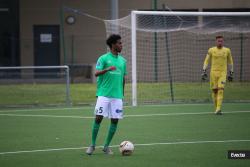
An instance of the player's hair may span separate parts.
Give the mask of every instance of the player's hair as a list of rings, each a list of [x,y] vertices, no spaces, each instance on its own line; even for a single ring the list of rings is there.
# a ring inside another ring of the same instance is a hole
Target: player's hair
[[[117,34],[112,34],[107,38],[106,43],[109,47],[111,49],[112,48],[112,44],[116,44],[119,39],[120,41],[121,37],[121,36]]]
[[[222,35],[218,35],[217,37],[216,35],[216,40],[219,38],[223,38],[223,36]]]

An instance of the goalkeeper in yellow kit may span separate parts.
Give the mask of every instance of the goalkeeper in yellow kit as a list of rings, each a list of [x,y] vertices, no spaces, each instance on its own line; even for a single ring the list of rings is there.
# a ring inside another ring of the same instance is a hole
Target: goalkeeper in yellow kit
[[[207,78],[207,68],[209,63],[211,63],[210,76],[210,87],[212,91],[212,96],[214,103],[215,109],[215,113],[216,115],[220,115],[222,114],[221,109],[223,98],[224,89],[226,81],[227,75],[227,67],[229,64],[229,71],[228,80],[229,82],[233,80],[233,61],[230,49],[223,46],[224,41],[223,36],[217,36],[216,39],[216,46],[214,47],[209,48],[208,52],[205,59],[203,67],[202,80],[206,80]]]

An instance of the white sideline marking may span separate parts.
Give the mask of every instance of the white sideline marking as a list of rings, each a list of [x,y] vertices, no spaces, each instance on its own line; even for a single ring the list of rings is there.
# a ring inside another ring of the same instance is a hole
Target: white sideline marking
[[[158,116],[170,116],[185,115],[198,115],[211,114],[215,114],[212,112],[195,112],[197,113],[193,112],[195,113],[174,113],[158,114],[149,114],[133,115],[126,115],[123,117],[143,117]],[[245,113],[250,113],[250,111],[231,111],[229,112],[222,112],[225,113],[230,114]]]
[[[92,109],[94,108],[94,104],[93,106],[76,107],[65,107],[59,108],[61,107],[55,108],[42,108],[30,109],[32,108],[26,109],[12,109],[0,110],[0,113],[13,112],[20,112],[24,111],[22,112],[29,111],[51,111],[60,110],[58,111],[63,110],[75,110],[88,109]],[[162,104],[156,105],[158,104],[154,105],[142,105],[136,106],[139,107],[164,107],[187,106],[200,106],[204,105],[211,106],[211,104],[207,103],[199,103],[195,104],[195,103],[193,104]],[[132,106],[124,106],[124,108],[136,108],[137,107]],[[238,104],[236,103],[225,103],[228,104]],[[247,103],[242,103],[245,104],[249,104]]]
[[[95,117],[93,116],[69,116],[51,115],[40,115],[22,114],[14,114],[0,113],[0,116],[4,116],[21,117],[38,117],[55,118],[66,118],[83,119],[92,119]],[[198,115],[215,114],[211,112],[195,112],[193,113],[175,113],[157,114],[149,114],[131,115],[124,115],[124,117],[144,117],[161,116],[174,116],[191,115]],[[231,114],[246,113],[250,113],[250,111],[231,111],[229,112],[224,112],[222,113]]]
[[[16,109],[16,110],[14,109],[0,110],[0,113],[5,112],[13,112],[30,111],[43,111],[64,110],[76,110],[85,109],[92,108],[90,109],[94,108],[94,104],[93,106],[77,107],[67,107],[63,108],[65,107],[59,108],[61,107],[55,108],[42,108],[38,109],[40,108],[34,109]],[[160,107],[177,106],[193,106],[208,105],[212,105],[210,104],[205,103],[202,103],[198,104],[173,104],[157,105],[140,105],[137,107]],[[134,106],[124,106],[124,108],[134,108]],[[227,103],[230,104],[232,103]]]
[[[86,116],[87,117],[77,116],[68,116],[52,115],[38,115],[22,114],[0,114],[0,116],[6,116],[21,117],[39,117],[54,118],[68,118],[83,119],[92,119],[95,117],[93,116],[88,117]]]
[[[133,145],[137,146],[146,146],[163,145],[172,145],[189,144],[198,144],[215,143],[225,143],[242,142],[250,142],[250,140],[225,140],[217,141],[214,140],[210,141],[192,141],[174,142],[158,143],[154,143],[136,144]],[[69,150],[76,150],[85,149],[89,147],[74,147],[72,148],[58,148],[48,149],[30,150],[15,151],[7,152],[0,152],[0,155],[13,154],[29,153],[44,152],[60,151]],[[112,147],[117,147],[120,145],[112,145],[114,146],[109,146]],[[96,148],[101,148],[104,146],[96,146]]]
[[[79,107],[65,108],[61,108],[57,107],[59,108],[42,108],[38,109],[40,108],[34,109],[16,109],[16,110],[14,109],[0,110],[0,113],[7,112],[15,112],[30,111],[49,111],[60,110],[58,111],[63,110],[77,110],[89,108],[94,108],[92,107]]]

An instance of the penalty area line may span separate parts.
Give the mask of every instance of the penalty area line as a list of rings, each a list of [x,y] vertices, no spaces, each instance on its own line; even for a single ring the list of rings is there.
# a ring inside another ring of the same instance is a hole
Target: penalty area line
[[[216,140],[198,141],[184,141],[174,142],[156,143],[152,143],[136,144],[133,145],[137,146],[147,146],[164,145],[170,145],[193,144],[200,144],[217,143],[231,143],[246,142],[250,142],[250,139],[244,139],[246,140],[241,139],[243,140]],[[71,148],[54,148],[48,149],[30,150],[14,151],[4,152],[0,152],[0,155],[16,154],[29,153],[46,152],[60,151],[71,150],[76,150],[85,149],[89,147],[73,147]],[[119,145],[113,145],[109,147],[119,147]],[[104,146],[96,146],[96,148],[101,148]]]

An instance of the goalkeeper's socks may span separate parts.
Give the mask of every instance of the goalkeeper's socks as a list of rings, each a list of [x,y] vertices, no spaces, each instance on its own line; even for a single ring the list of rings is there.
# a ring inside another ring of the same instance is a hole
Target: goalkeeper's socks
[[[92,144],[90,145],[95,146],[96,144],[96,140],[98,132],[100,127],[100,123],[96,123],[96,122],[95,120],[92,128]]]
[[[224,90],[223,89],[219,89],[218,91],[217,100],[217,106],[216,111],[220,111],[221,109],[223,98],[224,94],[223,96]]]
[[[110,143],[115,133],[117,128],[117,124],[111,123],[109,129],[108,134],[105,141],[105,146],[104,144],[105,147],[109,146]]]
[[[214,104],[215,110],[217,107],[217,97],[218,93],[216,93],[212,92],[212,97]]]

